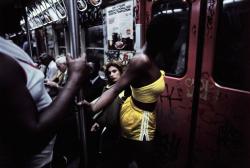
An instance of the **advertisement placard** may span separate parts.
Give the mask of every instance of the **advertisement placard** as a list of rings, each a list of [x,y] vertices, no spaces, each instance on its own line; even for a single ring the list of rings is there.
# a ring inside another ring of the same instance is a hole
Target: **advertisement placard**
[[[135,23],[134,18],[134,4],[133,0],[129,0],[112,6],[107,7],[105,10],[106,33],[105,40],[106,45],[105,48],[105,53],[106,61],[110,61],[114,59],[123,61],[125,59],[124,64],[127,64],[129,58],[131,58],[131,53],[133,56],[135,40],[134,35],[135,37],[134,26]]]

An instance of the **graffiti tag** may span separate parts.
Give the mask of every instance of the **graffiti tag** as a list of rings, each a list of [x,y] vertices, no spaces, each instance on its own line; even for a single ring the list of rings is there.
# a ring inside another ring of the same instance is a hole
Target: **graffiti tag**
[[[211,32],[213,29],[214,28],[213,25],[215,13],[215,7],[214,9],[216,2],[215,0],[208,0],[208,7],[207,22],[207,26],[206,24],[207,28],[207,37],[208,35],[211,39],[212,38],[212,34]]]

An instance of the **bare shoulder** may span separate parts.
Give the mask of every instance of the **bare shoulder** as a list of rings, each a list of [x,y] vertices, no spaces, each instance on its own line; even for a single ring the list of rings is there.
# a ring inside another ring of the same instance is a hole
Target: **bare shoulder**
[[[133,67],[139,70],[142,70],[146,68],[150,65],[150,61],[147,55],[146,55],[142,53],[136,55],[131,59],[130,63]]]
[[[1,81],[4,81],[9,82],[13,79],[16,79],[25,82],[26,78],[25,74],[21,66],[13,59],[7,56],[0,53],[0,77]]]
[[[10,66],[15,64],[14,61],[15,63],[14,59],[11,58],[1,53],[0,54],[0,63],[1,67],[0,68],[7,66]]]
[[[1,74],[4,73],[2,74],[6,74],[6,70],[7,72],[10,71],[14,71],[21,68],[17,62],[13,59],[5,55],[0,53],[0,66]]]

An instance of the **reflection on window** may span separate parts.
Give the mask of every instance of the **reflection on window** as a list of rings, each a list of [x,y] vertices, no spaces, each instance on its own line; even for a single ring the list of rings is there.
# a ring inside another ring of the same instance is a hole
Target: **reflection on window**
[[[174,16],[177,20],[180,20],[181,26],[178,38],[177,39],[172,50],[172,54],[171,58],[174,58],[169,60],[170,56],[164,55],[159,59],[158,63],[159,65],[167,74],[175,76],[183,76],[186,70],[187,54],[188,31],[189,16],[190,6],[186,1],[180,0],[166,0],[164,1],[156,1],[153,5],[152,9],[152,13],[153,17],[159,15],[163,14],[170,15]]]
[[[214,70],[213,74],[216,81],[220,84],[228,87],[250,91],[250,76],[249,78],[250,70],[250,33],[250,4],[249,0],[224,0],[220,5],[220,9],[218,29],[217,35],[215,57]]]
[[[60,27],[60,28],[55,29],[57,39],[58,49],[59,55],[66,55],[66,49],[65,40],[65,36],[64,27]]]
[[[103,25],[98,25],[100,26],[95,26],[88,28],[87,35],[87,47],[102,48],[104,47],[103,40]]]
[[[102,67],[104,64],[104,50],[103,33],[103,25],[97,25],[99,26],[95,26],[89,27],[86,36],[86,45],[87,49],[86,54],[87,52],[87,57],[88,61],[91,61],[91,59],[96,58],[97,58],[101,61],[100,63]]]
[[[34,59],[38,58],[37,57],[37,51],[38,53],[37,45],[37,41],[35,36],[35,32],[33,29],[31,32],[30,30],[31,39],[32,47],[31,45],[32,51],[33,60]]]
[[[47,39],[46,37],[47,41],[47,50],[48,54],[52,55],[53,56],[55,55],[54,50],[54,37],[53,30],[51,25],[50,25],[46,27],[46,35]]]

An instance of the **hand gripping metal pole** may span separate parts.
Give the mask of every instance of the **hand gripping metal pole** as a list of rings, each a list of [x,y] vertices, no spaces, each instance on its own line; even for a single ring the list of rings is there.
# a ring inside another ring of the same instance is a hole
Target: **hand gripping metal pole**
[[[76,0],[67,0],[66,7],[67,5],[68,19],[68,25],[70,36],[70,54],[75,58],[80,56],[80,45],[79,32],[78,15],[77,4]],[[88,162],[87,155],[86,135],[85,122],[85,118],[84,111],[82,107],[81,106],[79,112],[77,112],[76,116],[78,129],[80,141],[81,143],[81,162],[85,168],[87,168],[87,160]],[[83,95],[81,90],[78,96],[78,101],[82,101],[83,99]]]

